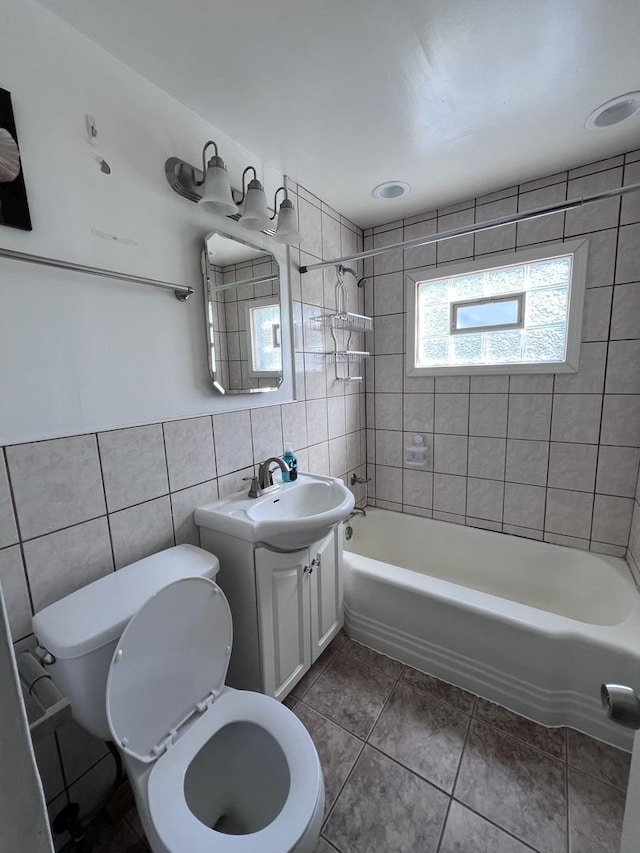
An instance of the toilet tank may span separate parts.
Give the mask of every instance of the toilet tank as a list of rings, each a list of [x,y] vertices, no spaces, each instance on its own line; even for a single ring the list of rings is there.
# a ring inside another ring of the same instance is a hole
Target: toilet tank
[[[111,739],[106,717],[105,702],[107,675],[115,647],[129,620],[150,597],[169,584],[184,577],[200,576],[214,579],[219,569],[219,559],[203,549],[189,545],[179,545],[138,561],[97,580],[44,608],[33,616],[33,629],[41,646],[56,659],[48,668],[51,677],[62,692],[70,698],[74,719],[90,733],[103,740]]]

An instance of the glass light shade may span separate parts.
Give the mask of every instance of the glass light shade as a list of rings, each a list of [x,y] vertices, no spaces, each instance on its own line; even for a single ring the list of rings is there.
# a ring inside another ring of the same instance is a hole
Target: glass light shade
[[[283,200],[279,210],[276,231],[273,239],[277,242],[282,244],[289,245],[301,243],[303,239],[302,235],[298,232],[296,210],[291,200],[287,198]]]
[[[263,187],[260,181],[253,179],[249,184],[244,203],[242,215],[239,220],[240,224],[250,230],[262,231],[271,227],[271,223],[265,195]]]
[[[229,176],[222,158],[214,156],[208,162],[202,196],[197,204],[206,205],[208,210],[221,215],[230,216],[238,213],[238,208],[233,200]]]

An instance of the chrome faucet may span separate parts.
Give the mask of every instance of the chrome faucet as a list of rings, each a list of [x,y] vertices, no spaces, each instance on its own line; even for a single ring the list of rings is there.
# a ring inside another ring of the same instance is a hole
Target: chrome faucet
[[[274,485],[271,471],[271,464],[274,463],[278,464],[283,473],[290,471],[289,467],[285,461],[279,457],[271,457],[259,464],[258,475],[258,486],[262,491]]]

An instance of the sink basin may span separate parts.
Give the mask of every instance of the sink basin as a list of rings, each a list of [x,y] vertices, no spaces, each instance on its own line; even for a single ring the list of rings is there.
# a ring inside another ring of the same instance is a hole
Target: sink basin
[[[261,544],[280,550],[294,550],[306,547],[319,540],[329,533],[334,526],[347,517],[354,505],[354,496],[338,478],[300,473],[293,483],[284,483],[254,499],[247,497],[246,491],[197,508],[194,514],[195,524],[257,544]]]

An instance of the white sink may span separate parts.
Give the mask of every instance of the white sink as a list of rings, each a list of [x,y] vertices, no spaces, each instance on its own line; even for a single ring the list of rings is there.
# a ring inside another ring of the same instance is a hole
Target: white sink
[[[300,473],[294,482],[282,484],[255,499],[251,498],[244,492],[228,497],[196,509],[194,514],[195,524],[251,542],[282,550],[294,550],[306,547],[327,535],[333,527],[348,516],[354,505],[354,496],[338,478]]]

